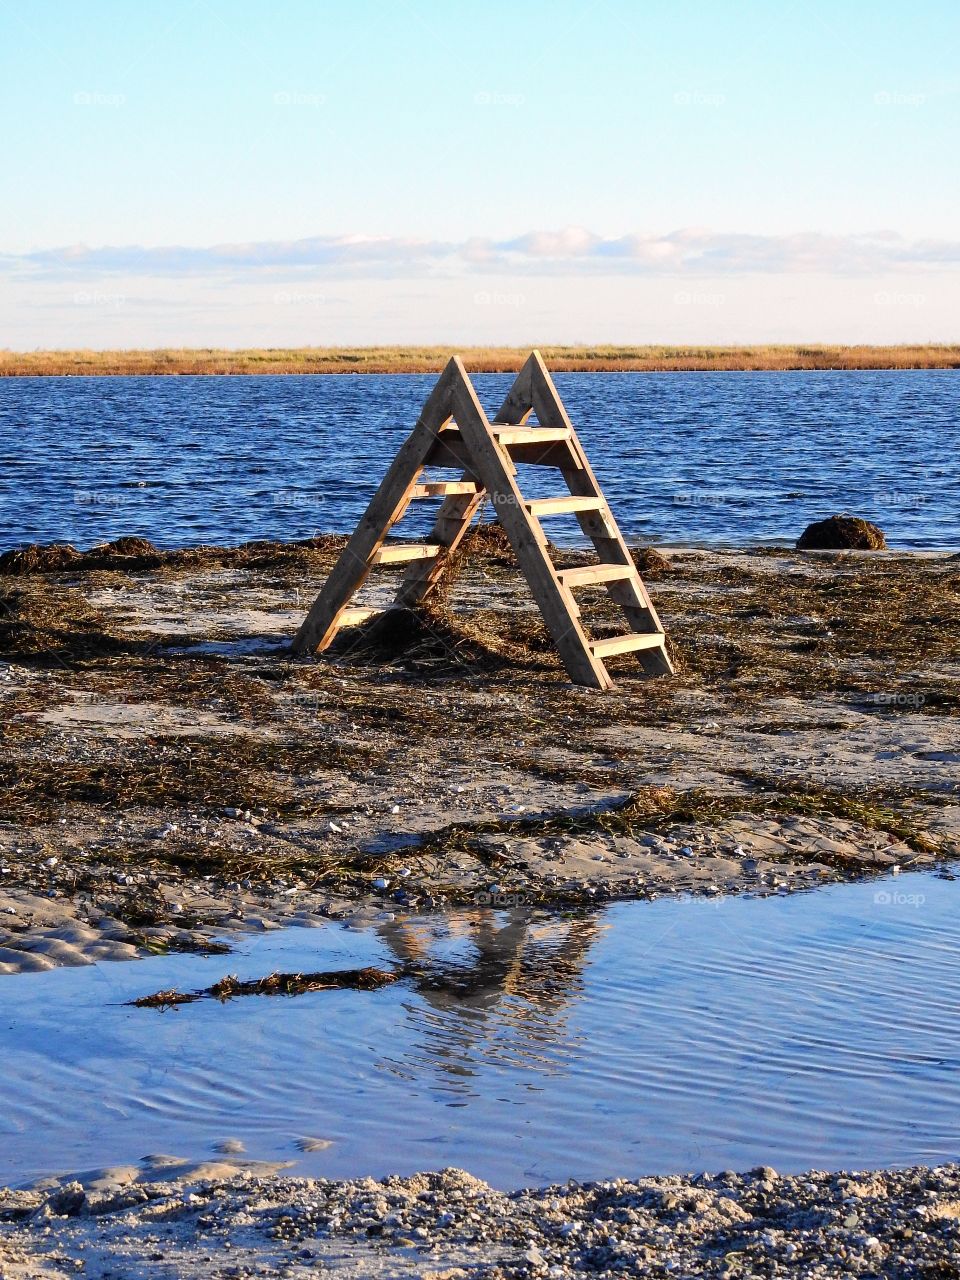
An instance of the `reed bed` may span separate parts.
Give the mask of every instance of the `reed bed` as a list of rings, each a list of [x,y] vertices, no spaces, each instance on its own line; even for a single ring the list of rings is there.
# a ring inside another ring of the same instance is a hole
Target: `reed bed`
[[[354,348],[203,349],[0,351],[0,376],[78,376],[155,375],[437,373],[453,354],[460,354],[471,372],[517,372],[530,352],[528,348],[390,346]],[[806,369],[939,369],[960,367],[960,344],[849,345],[812,344],[802,345],[688,346],[647,345],[641,346],[603,344],[594,346],[547,346],[539,348],[552,370],[561,372],[802,370]]]

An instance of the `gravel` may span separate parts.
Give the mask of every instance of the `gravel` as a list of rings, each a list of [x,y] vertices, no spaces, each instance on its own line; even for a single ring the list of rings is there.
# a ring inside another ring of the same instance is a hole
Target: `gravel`
[[[0,1278],[78,1275],[78,1260],[86,1277],[305,1276],[415,1276],[433,1280],[516,1280],[585,1275],[600,1277],[895,1277],[899,1280],[949,1280],[960,1275],[960,1165],[932,1168],[780,1176],[772,1169],[571,1184],[503,1193],[457,1169],[377,1180],[328,1181],[246,1172],[193,1181],[142,1182],[96,1190],[80,1180],[28,1191],[0,1191]]]

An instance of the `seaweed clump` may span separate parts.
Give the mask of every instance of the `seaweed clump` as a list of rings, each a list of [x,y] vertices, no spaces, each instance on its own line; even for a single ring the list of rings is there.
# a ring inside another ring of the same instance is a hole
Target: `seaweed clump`
[[[886,550],[887,546],[884,533],[879,527],[864,519],[847,515],[835,515],[826,519],[809,524],[795,544],[798,550],[841,550],[845,549],[868,550]]]
[[[262,978],[244,981],[233,975],[228,975],[209,987],[191,992],[181,992],[174,989],[165,989],[129,1002],[132,1006],[162,1008],[195,1002],[204,998],[215,998],[222,1002],[240,996],[265,995],[285,995],[292,996],[320,990],[376,990],[396,982],[402,976],[400,972],[371,966],[358,969],[299,973],[276,972]]]
[[[330,534],[293,542],[255,540],[236,547],[199,546],[167,551],[140,537],[125,536],[82,551],[67,543],[33,544],[9,550],[0,555],[0,577],[68,572],[123,571],[146,571],[160,568],[175,569],[229,568],[240,569],[258,569],[310,563],[317,554],[328,557],[342,548],[347,541],[343,536]]]

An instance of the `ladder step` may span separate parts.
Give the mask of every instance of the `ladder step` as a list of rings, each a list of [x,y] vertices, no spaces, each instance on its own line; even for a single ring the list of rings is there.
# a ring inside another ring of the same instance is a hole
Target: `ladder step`
[[[656,648],[664,646],[665,636],[663,632],[651,632],[649,633],[630,633],[622,635],[598,639],[590,642],[590,648],[594,657],[600,659],[622,653]]]
[[[338,627],[348,627],[360,625],[372,617],[380,614],[383,610],[376,608],[352,607],[344,610],[340,615],[338,622]]]
[[[571,440],[571,431],[567,428],[554,428],[530,427],[495,424],[491,424],[491,429],[500,444],[504,446],[532,444],[542,444],[567,441]]]
[[[374,553],[370,561],[371,565],[382,564],[394,564],[436,557],[442,549],[438,544],[396,544],[382,547]]]
[[[605,510],[605,504],[602,498],[596,497],[581,497],[572,496],[529,500],[526,504],[530,514],[536,518],[585,511],[599,512]]]
[[[449,482],[437,482],[419,483],[414,485],[410,495],[412,499],[442,497],[457,495],[472,495],[480,492],[477,484],[469,481]]]
[[[636,570],[632,565],[598,564],[558,571],[557,575],[564,587],[575,587],[630,579],[635,576]]]

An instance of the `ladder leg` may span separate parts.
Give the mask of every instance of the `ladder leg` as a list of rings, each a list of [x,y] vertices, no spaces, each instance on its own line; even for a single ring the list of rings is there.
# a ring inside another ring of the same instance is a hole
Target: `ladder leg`
[[[399,451],[354,532],[340,556],[292,643],[292,651],[299,654],[312,653],[327,648],[336,634],[341,616],[369,572],[374,555],[383,543],[390,529],[406,508],[412,489],[441,428],[449,420],[452,391],[462,374],[460,363],[451,359],[435,386],[413,431]]]
[[[541,425],[570,427],[571,444],[580,464],[578,469],[562,469],[563,480],[574,496],[602,497],[600,486],[548,372],[541,359],[532,357],[531,397]],[[621,608],[631,630],[636,633],[663,632],[663,626],[636,567],[631,578],[607,584],[608,594]],[[576,512],[583,533],[593,541],[601,562],[634,566],[634,561],[612,514]],[[642,670],[652,676],[673,673],[673,667],[664,647],[638,651],[636,656]]]
[[[496,442],[471,384],[465,379],[456,389],[454,416],[471,453],[479,478],[497,505],[498,517],[511,543],[570,677],[577,683],[601,690],[609,688],[612,682],[602,662],[593,656],[579,619],[579,612],[571,592],[559,581],[546,550],[546,540],[539,525],[529,514],[512,467]]]

